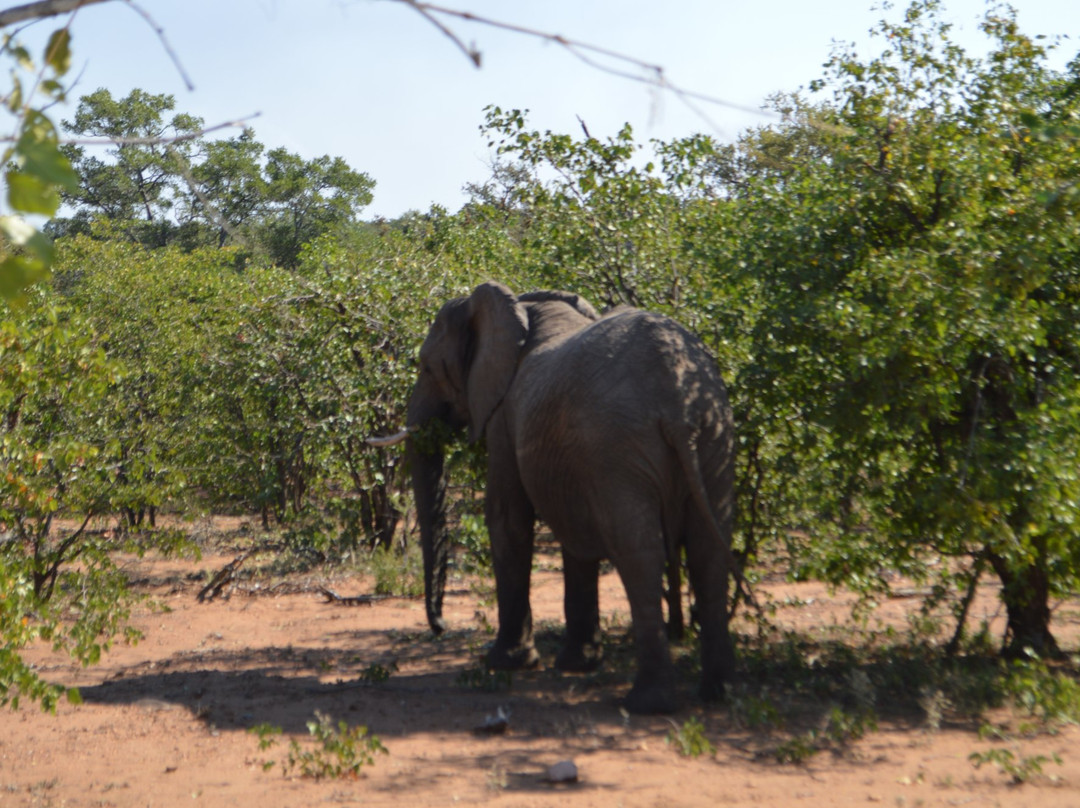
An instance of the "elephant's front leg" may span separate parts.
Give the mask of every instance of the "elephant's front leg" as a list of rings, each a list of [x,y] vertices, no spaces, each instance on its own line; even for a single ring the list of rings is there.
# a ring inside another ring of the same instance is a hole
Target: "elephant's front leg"
[[[514,669],[534,666],[540,659],[534,645],[529,591],[532,560],[535,511],[522,486],[515,465],[495,450],[489,454],[489,464],[485,510],[492,547],[493,564],[495,573],[499,624],[495,642],[487,656],[487,665],[493,669]]]
[[[556,667],[563,671],[585,672],[595,670],[599,665],[603,657],[599,621],[598,586],[599,560],[581,560],[570,555],[563,548],[564,584],[564,607],[566,630],[563,647],[556,659]]]

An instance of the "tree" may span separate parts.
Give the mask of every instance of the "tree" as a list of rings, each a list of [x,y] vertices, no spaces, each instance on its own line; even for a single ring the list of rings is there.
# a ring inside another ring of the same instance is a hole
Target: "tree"
[[[371,201],[374,182],[369,176],[351,169],[343,159],[326,156],[306,160],[279,147],[268,153],[265,169],[266,202],[263,214],[263,240],[273,261],[285,267],[296,267],[302,247],[324,234],[333,232],[346,224],[357,222],[360,211]]]
[[[65,194],[65,202],[78,209],[73,229],[87,231],[89,219],[96,215],[129,228],[132,238],[158,247],[167,242],[175,223],[172,214],[179,197],[183,176],[196,146],[195,139],[203,125],[201,119],[185,114],[177,114],[166,120],[166,114],[176,108],[173,95],[152,94],[136,89],[123,99],[115,100],[106,88],[81,98],[74,119],[63,122],[64,128],[77,137],[109,139],[116,143],[108,153],[112,160],[106,161],[88,154],[86,147],[73,145],[63,148],[79,176],[78,189]]]
[[[74,119],[64,124],[74,135],[110,139],[114,144],[106,161],[90,154],[85,146],[64,147],[79,176],[79,189],[65,195],[65,201],[77,209],[74,218],[51,225],[53,233],[92,233],[92,221],[103,219],[122,229],[131,239],[155,248],[174,242],[190,248],[204,244],[244,246],[248,251],[263,252],[282,267],[296,268],[302,247],[324,234],[357,224],[360,212],[371,201],[374,182],[368,175],[350,168],[342,158],[325,156],[307,160],[280,147],[267,152],[249,128],[235,138],[209,141],[201,131],[202,120],[185,114],[166,115],[176,107],[172,95],[153,95],[137,89],[118,101],[105,89],[82,98]]]
[[[246,128],[242,134],[234,138],[207,141],[203,146],[203,159],[191,168],[191,176],[194,181],[185,197],[185,215],[193,219],[203,219],[213,224],[217,233],[216,246],[254,241],[255,236],[251,231],[251,224],[258,220],[267,193],[266,180],[262,172],[262,159],[265,147],[256,141],[252,130]]]
[[[1080,487],[1073,459],[1080,450],[1080,290],[1076,180],[1080,167],[1080,143],[1073,137],[1040,137],[1045,128],[1070,124],[1080,112],[1074,90],[1080,63],[1061,76],[1046,67],[1044,46],[1020,33],[1011,12],[990,12],[982,25],[994,45],[986,59],[973,59],[951,42],[934,0],[912,2],[900,23],[881,23],[884,51],[865,63],[841,48],[814,89],[834,91],[832,100],[802,110],[785,125],[750,134],[740,145],[744,154],[759,154],[783,141],[786,170],[759,170],[749,161],[737,198],[739,245],[733,258],[758,296],[752,351],[738,382],[758,404],[758,427],[779,444],[774,471],[791,482],[776,489],[782,513],[803,513],[800,539],[791,538],[805,572],[873,594],[888,586],[878,573],[884,567],[940,582],[939,593],[953,595],[961,627],[969,598],[959,597],[989,568],[999,577],[1008,618],[1007,649],[1053,655],[1058,648],[1050,629],[1050,598],[1074,591],[1080,580],[1080,514],[1075,507]]]

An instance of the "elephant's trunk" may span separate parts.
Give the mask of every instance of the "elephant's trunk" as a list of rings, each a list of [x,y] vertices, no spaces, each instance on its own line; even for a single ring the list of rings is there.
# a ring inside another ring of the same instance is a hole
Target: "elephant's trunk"
[[[442,607],[445,589],[449,546],[446,523],[446,480],[442,450],[438,448],[431,452],[423,452],[418,449],[415,441],[410,439],[408,443],[407,456],[412,469],[413,489],[420,531],[424,568],[425,604],[428,621],[433,633],[439,634],[446,628],[442,616]]]
[[[425,606],[429,625],[435,634],[443,633],[446,626],[442,616],[442,609],[446,580],[449,550],[449,538],[447,533],[445,496],[447,487],[442,446],[427,436],[410,435],[407,441],[406,458],[411,469],[414,497],[420,531],[424,568]],[[417,389],[410,400],[407,419],[407,432],[413,433],[433,415],[425,411],[423,395]]]

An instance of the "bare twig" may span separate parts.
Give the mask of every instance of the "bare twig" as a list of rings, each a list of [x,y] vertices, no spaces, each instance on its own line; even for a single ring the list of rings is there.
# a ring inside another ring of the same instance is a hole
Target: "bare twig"
[[[198,602],[210,602],[220,595],[225,587],[234,582],[236,573],[244,562],[253,554],[255,550],[248,550],[235,558],[216,573],[208,584],[197,595]]]
[[[451,30],[435,17],[431,12],[442,10],[433,8],[429,10],[425,4],[408,0],[399,0],[411,6],[457,46],[473,63],[479,69],[482,65],[482,54],[474,47],[468,46]]]
[[[91,146],[124,145],[160,145],[167,146],[197,139],[209,134],[228,128],[247,128],[250,121],[262,115],[257,112],[249,116],[216,124],[193,132],[189,132],[173,137],[120,137],[60,139],[59,143],[63,145],[87,145]],[[14,142],[17,138],[10,136],[0,137],[0,142]]]
[[[764,117],[778,118],[777,113],[761,108],[742,105],[711,95],[684,89],[668,81],[662,66],[604,47],[539,30],[417,0],[393,0],[409,6],[433,23],[464,52],[478,69],[481,65],[481,53],[474,47],[465,45],[461,38],[436,18],[437,14],[555,43],[592,68],[629,80],[640,82],[671,93],[716,131],[720,128],[693,102],[701,102]],[[602,63],[597,57],[641,70],[641,74]]]
[[[976,556],[970,574],[967,592],[961,602],[955,629],[953,635],[944,648],[946,657],[953,657],[959,649],[964,633],[967,619],[989,553],[982,551]]]
[[[189,91],[195,90],[193,83],[168,40],[164,30],[148,12],[132,0],[123,0],[129,7],[143,18],[146,22],[155,32],[163,48],[173,63]]]

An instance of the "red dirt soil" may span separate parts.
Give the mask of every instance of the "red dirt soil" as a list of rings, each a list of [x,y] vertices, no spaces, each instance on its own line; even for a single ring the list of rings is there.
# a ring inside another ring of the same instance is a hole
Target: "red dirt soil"
[[[841,754],[823,752],[800,764],[780,764],[769,751],[794,732],[751,730],[740,725],[729,706],[701,704],[688,677],[681,681],[682,711],[669,718],[626,716],[617,702],[627,692],[633,666],[609,664],[600,676],[562,675],[551,669],[553,644],[538,671],[515,673],[510,687],[487,693],[461,680],[472,670],[496,611],[459,580],[447,600],[448,635],[433,642],[419,600],[394,599],[348,608],[327,601],[311,583],[325,583],[343,596],[373,591],[371,578],[338,572],[270,592],[235,591],[230,598],[200,604],[195,597],[210,575],[234,557],[217,552],[196,561],[145,559],[127,564],[138,589],[153,596],[166,610],[138,607],[132,621],[145,637],[136,646],[115,646],[96,667],[82,669],[44,647],[26,653],[46,679],[79,687],[84,704],[62,704],[54,717],[30,705],[0,713],[0,806],[422,806],[489,804],[504,806],[865,806],[1080,806],[1080,729],[1005,743],[1019,757],[1060,755],[1063,764],[1043,763],[1044,774],[1018,786],[991,764],[975,769],[968,755],[1004,744],[980,740],[970,727],[932,729],[921,719],[881,724]],[[314,749],[306,725],[317,711],[370,729],[388,749],[356,779],[321,779],[282,773],[291,740]],[[800,597],[802,606],[780,610],[777,620],[788,627],[847,625],[850,603],[815,584],[763,586],[777,598]],[[556,569],[540,569],[532,577],[535,621],[550,636],[561,621],[562,581]],[[667,741],[670,730],[695,716],[717,749],[715,756],[683,757]],[[602,583],[602,610],[617,634],[626,630],[628,610],[617,576],[608,573]],[[877,618],[900,625],[918,600],[909,598],[884,603]],[[572,759],[580,772],[575,783],[549,783],[548,767]],[[279,726],[285,734],[266,751],[249,728],[262,723]],[[479,734],[474,730],[501,709],[510,717],[506,734]],[[997,612],[996,593],[986,586],[973,611],[980,618]],[[366,683],[361,674],[373,664],[396,669],[386,682]],[[1056,629],[1074,649],[1077,609]]]

